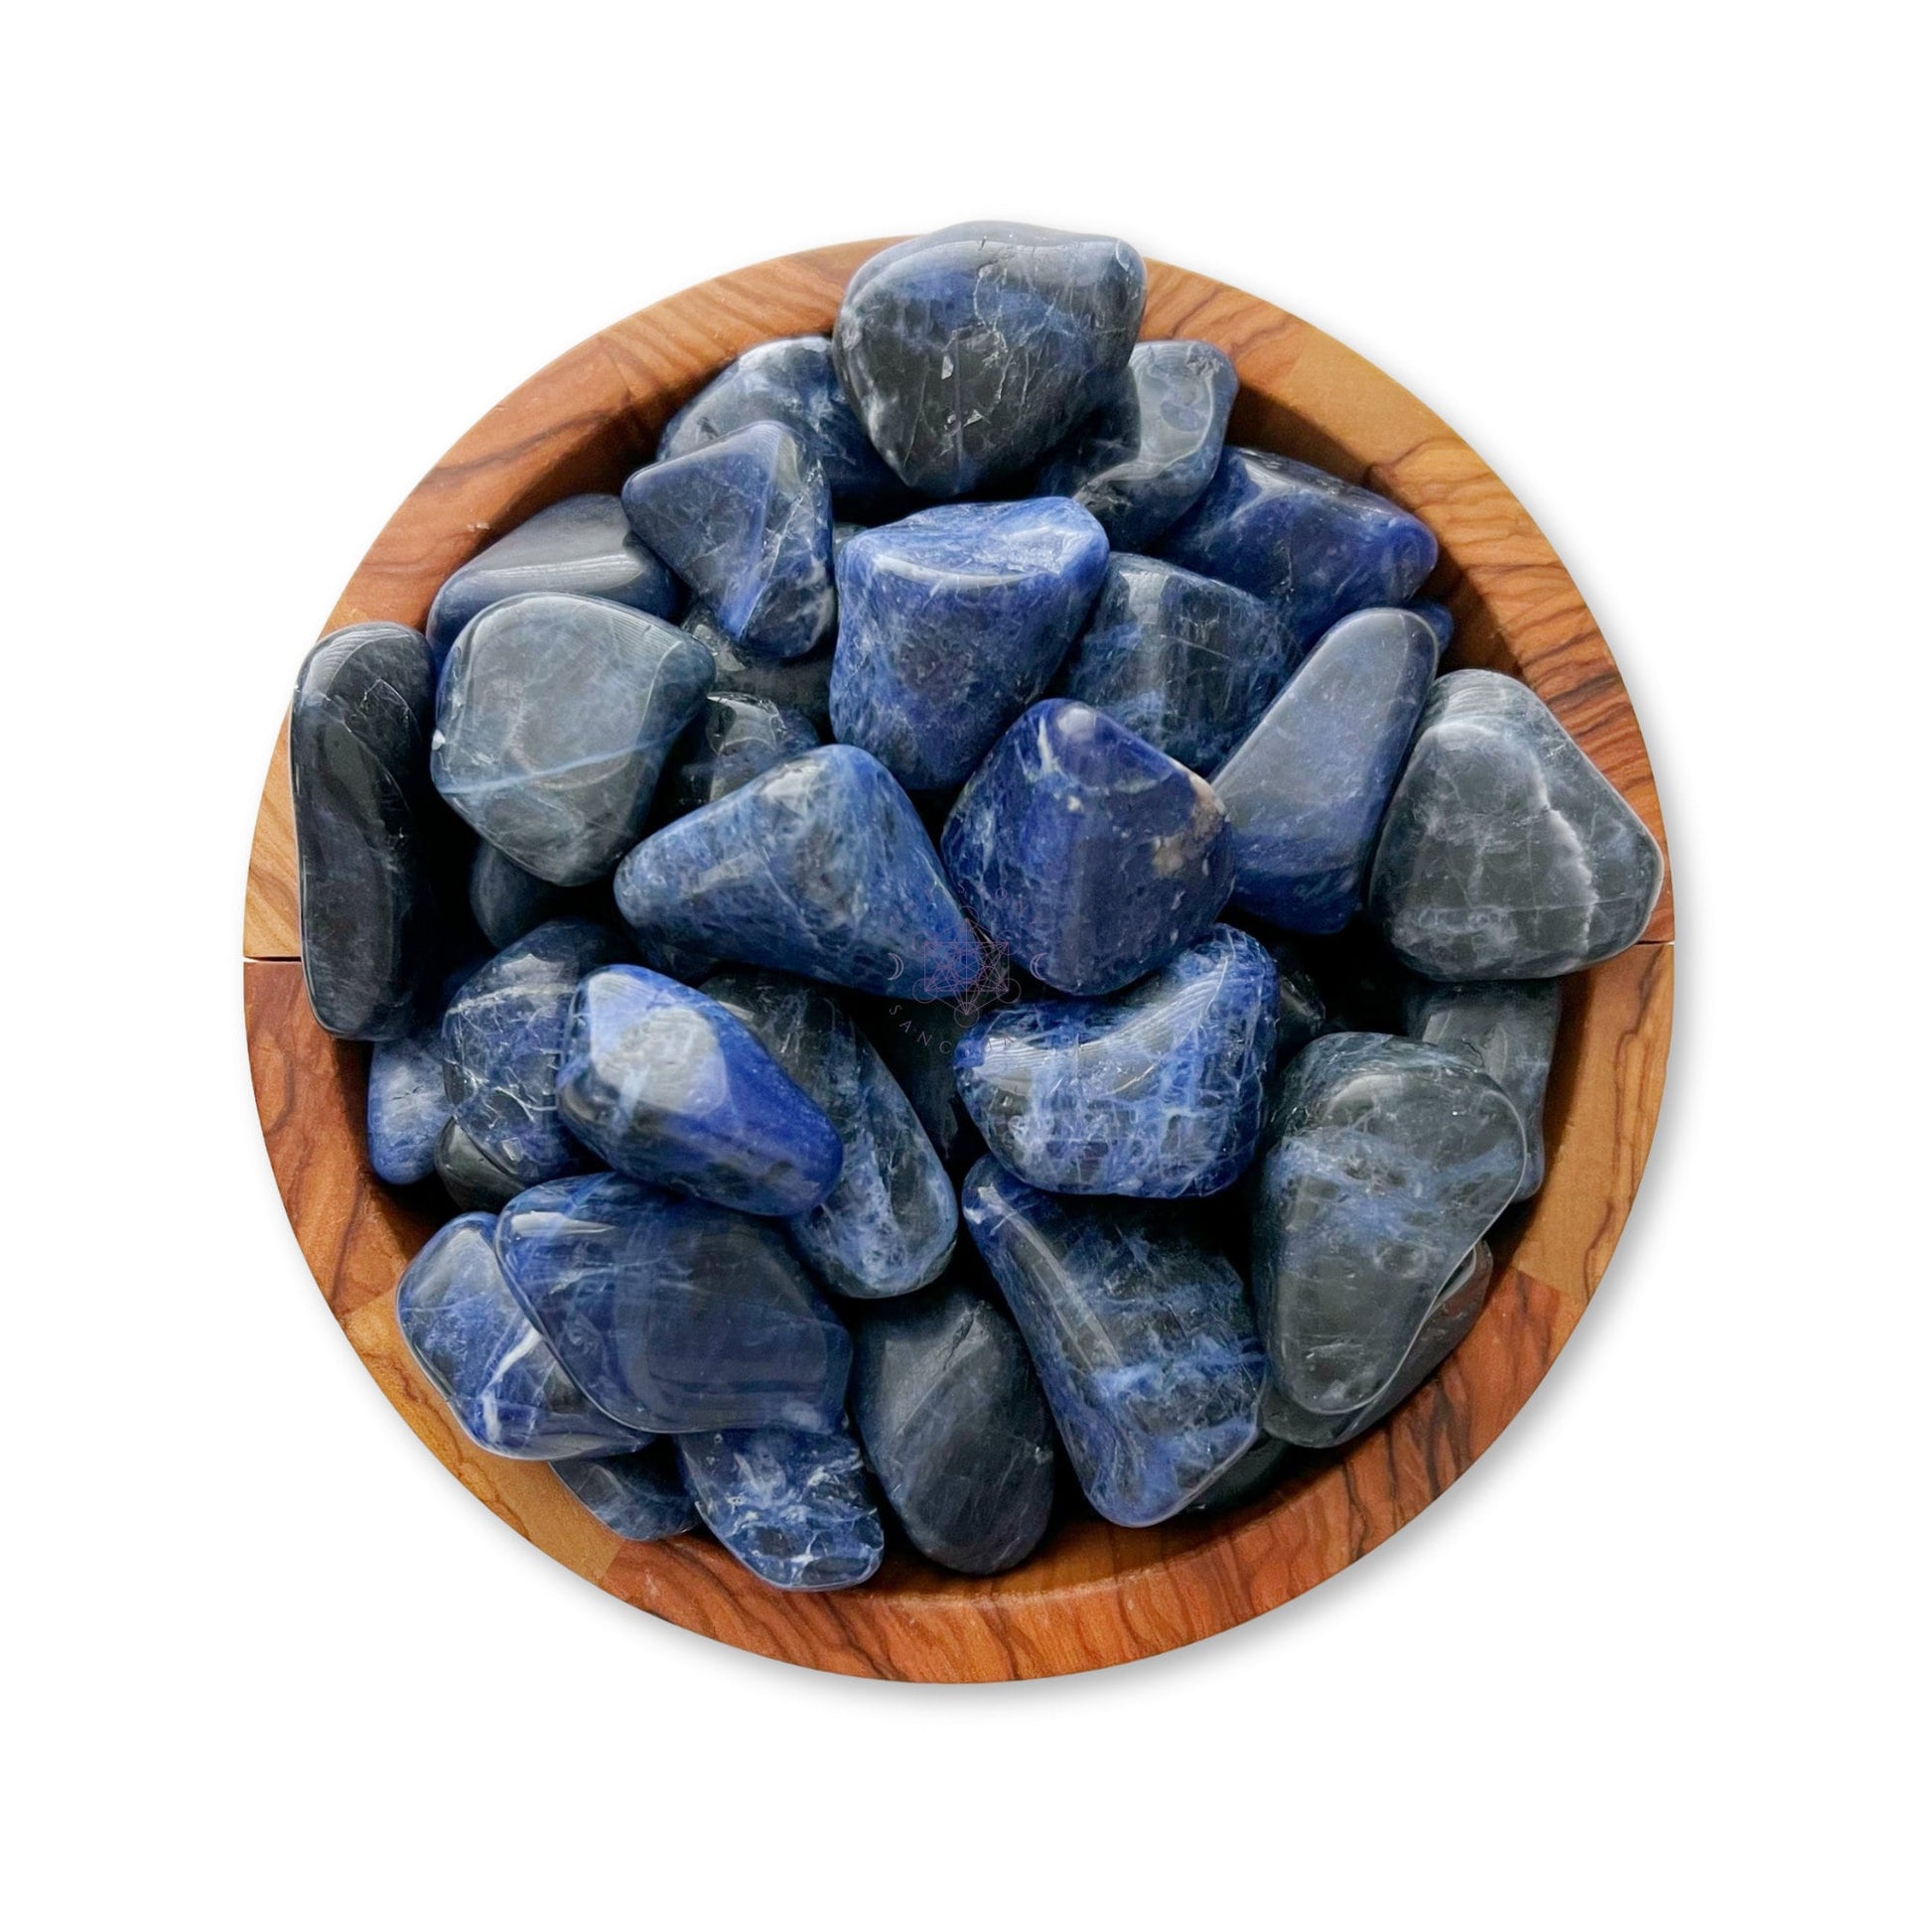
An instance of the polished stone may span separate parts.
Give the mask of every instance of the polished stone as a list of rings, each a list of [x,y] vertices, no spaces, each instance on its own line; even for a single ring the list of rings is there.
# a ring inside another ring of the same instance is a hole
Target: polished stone
[[[972,1169],[962,1190],[962,1214],[1021,1330],[1081,1487],[1099,1514],[1128,1528],[1158,1523],[1185,1508],[1246,1452],[1255,1441],[1264,1370],[1262,1351],[1240,1278],[1180,1211],[1071,1201],[1028,1186],[989,1158]]]
[[[659,1438],[641,1449],[622,1455],[558,1462],[554,1466],[558,1477],[601,1523],[628,1541],[651,1542],[695,1529],[699,1515],[684,1487],[670,1441]]]
[[[742,694],[761,698],[808,720],[822,740],[831,734],[829,695],[835,648],[831,639],[803,657],[778,661],[748,652],[726,633],[705,605],[694,602],[683,620],[683,628],[712,651],[715,663],[714,692]]]
[[[1209,931],[1234,884],[1227,816],[1207,782],[1100,711],[1071,699],[1051,699],[1033,706],[1006,733],[974,773],[951,810],[939,845],[943,863],[964,909],[1024,970],[1052,989],[1086,997],[1114,993],[1174,957]]]
[[[1278,1065],[1285,1063],[1311,1041],[1330,1029],[1330,1019],[1321,986],[1296,944],[1283,936],[1265,933],[1257,935],[1276,965],[1279,989],[1275,1050]]]
[[[921,1003],[906,999],[871,1001],[857,1017],[896,1080],[913,1106],[930,1141],[950,1172],[958,1173],[957,1158],[970,1148],[975,1159],[983,1145],[956,1091],[953,1066],[958,1041],[981,1016],[975,1003],[947,1001]]]
[[[564,914],[572,902],[572,891],[536,877],[486,841],[479,841],[472,860],[467,887],[468,905],[479,929],[493,948],[501,950],[551,918]]]
[[[1265,1433],[1186,1509],[1188,1514],[1213,1515],[1241,1506],[1271,1489],[1297,1456],[1296,1447]],[[1268,1395],[1264,1391],[1262,1414],[1266,1419]]]
[[[1408,608],[1428,624],[1436,640],[1439,665],[1453,639],[1455,626],[1453,617],[1448,606],[1437,600],[1418,599],[1411,602]]]
[[[674,749],[659,785],[656,815],[666,820],[719,800],[777,763],[818,746],[821,738],[808,718],[754,694],[714,691]]]
[[[1010,723],[1044,690],[1087,618],[1106,572],[1106,534],[1088,512],[1064,498],[1037,498],[1014,503],[959,503],[928,510],[854,537],[837,561],[841,624],[829,696],[837,737],[870,751],[911,791],[959,786]]]
[[[380,1179],[398,1186],[426,1180],[434,1171],[435,1146],[453,1110],[445,1086],[440,1027],[432,1027],[393,1040],[378,1041],[371,1052],[366,1101],[366,1135],[370,1166]]]
[[[437,1177],[456,1206],[464,1212],[483,1211],[493,1215],[524,1189],[525,1183],[490,1160],[453,1118],[446,1120],[432,1154]]]
[[[1254,1154],[1274,1045],[1279,982],[1272,959],[1251,935],[1224,927],[1128,991],[1103,1000],[1048,1000],[1009,1007],[976,1026],[960,1042],[954,1069],[960,1095],[995,1156],[1024,1180],[1061,1192],[1163,1198],[1213,1193],[1232,1184]]]
[[[310,1005],[320,1026],[336,1036],[374,1040],[401,1037],[417,1024],[433,943],[433,914],[426,875],[429,809],[428,759],[436,682],[433,653],[421,634],[396,623],[356,624],[325,636],[308,655],[297,679],[290,716],[289,749],[300,898],[302,961]]]
[[[1437,680],[1385,820],[1370,886],[1371,910],[1396,954],[1416,973],[1442,980],[1551,978],[1602,962],[1636,942],[1648,923],[1662,887],[1663,857],[1651,833],[1529,687],[1500,673],[1472,668]]]
[[[887,248],[861,266],[849,282],[833,333],[833,359],[871,441],[900,478],[927,496],[955,497],[1034,465],[1103,399],[1109,378],[1126,367],[1137,337],[1146,293],[1146,272],[1139,254],[1121,240],[1008,223],[971,221]]]

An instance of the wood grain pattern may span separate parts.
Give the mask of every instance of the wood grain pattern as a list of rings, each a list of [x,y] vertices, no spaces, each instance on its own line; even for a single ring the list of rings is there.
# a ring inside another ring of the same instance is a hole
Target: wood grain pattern
[[[1570,983],[1548,1112],[1549,1173],[1543,1191],[1495,1230],[1496,1284],[1473,1330],[1439,1372],[1385,1423],[1335,1455],[1306,1457],[1273,1493],[1226,1517],[1136,1531],[1068,1521],[1029,1564],[1001,1579],[956,1579],[898,1553],[859,1591],[792,1597],[760,1587],[704,1537],[628,1545],[591,1519],[547,1468],[485,1455],[459,1433],[402,1346],[390,1294],[399,1272],[445,1211],[430,1190],[388,1190],[366,1169],[362,1129],[367,1054],[320,1032],[302,990],[283,738],[262,795],[244,919],[244,1006],[261,1127],[291,1223],[331,1306],[368,1369],[430,1449],[502,1519],[574,1571],[649,1613],[759,1654],[851,1675],[951,1682],[1036,1677],[1131,1661],[1209,1635],[1287,1601],[1371,1550],[1445,1490],[1516,1415],[1571,1332],[1600,1279],[1634,1197],[1659,1109],[1670,1031],[1673,953],[1669,884],[1644,943]],[[1430,521],[1445,552],[1434,583],[1458,615],[1457,661],[1514,670],[1539,691],[1659,836],[1664,833],[1643,740],[1609,652],[1569,577],[1516,499],[1442,421],[1359,357],[1287,313],[1187,272],[1153,263],[1146,335],[1196,335],[1225,346],[1243,376],[1234,434],[1371,483]],[[503,528],[572,490],[613,487],[648,451],[664,418],[723,363],[757,340],[828,327],[847,275],[881,243],[856,243],[743,270],[643,311],[564,355],[488,414],[412,492],[349,583],[327,627],[373,617],[421,624],[441,579]]]

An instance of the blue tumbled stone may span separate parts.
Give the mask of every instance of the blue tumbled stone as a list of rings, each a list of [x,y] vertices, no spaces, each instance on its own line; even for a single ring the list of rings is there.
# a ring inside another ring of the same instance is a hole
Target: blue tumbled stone
[[[921,1004],[905,998],[869,1002],[857,1017],[915,1111],[932,1144],[951,1173],[960,1171],[959,1155],[966,1154],[965,1166],[981,1152],[978,1134],[957,1095],[953,1067],[958,1041],[981,1016],[975,1003],[947,1001]]]
[[[458,1209],[465,1212],[482,1211],[492,1215],[524,1189],[524,1182],[489,1159],[452,1117],[446,1120],[434,1148],[433,1160],[437,1177]]]
[[[1007,732],[968,782],[947,818],[940,844],[942,860],[963,907],[1028,973],[1057,991],[1090,996],[1116,992],[1176,955],[1207,933],[1227,900],[1234,877],[1226,814],[1207,782],[1103,713],[1083,703],[1055,698],[1033,706]]]
[[[1021,1329],[1082,1489],[1099,1514],[1128,1528],[1156,1524],[1185,1508],[1253,1446],[1263,1385],[1263,1353],[1239,1275],[1177,1211],[1073,1202],[1029,1186],[988,1158],[971,1170],[962,1190],[962,1215]]]
[[[779,1426],[817,1430],[833,1427],[842,1412],[852,1350],[845,1331],[771,1223],[606,1173],[543,1184],[516,1197],[499,1216],[495,1247],[511,1292],[590,1400],[630,1430],[656,1433]]]
[[[1235,1181],[1255,1151],[1275,1035],[1278,987],[1274,961],[1252,936],[1223,925],[1198,945],[1124,993],[1102,1000],[1049,1000],[1011,1007],[982,1022],[962,1038],[955,1061],[958,1091],[990,1148],[1005,1166],[1034,1185],[1068,1193],[1167,1198],[1213,1193]]]
[[[718,623],[748,651],[783,660],[803,655],[830,633],[834,622],[830,498],[822,469],[788,429],[761,420],[682,455],[634,471],[623,486],[622,502],[634,528],[708,607]]]
[[[1231,1464],[1186,1508],[1189,1515],[1215,1515],[1237,1507],[1268,1491],[1298,1456],[1293,1445],[1264,1433],[1241,1457]],[[1265,1420],[1267,1396],[1264,1392],[1263,1413]]]
[[[702,602],[692,604],[681,626],[712,652],[715,661],[714,692],[759,697],[808,720],[822,739],[830,734],[829,693],[835,647],[831,640],[804,656],[780,661],[747,651],[727,633]]]
[[[500,951],[544,922],[563,913],[572,901],[572,890],[554,885],[525,870],[487,841],[480,841],[472,860],[466,895],[473,918],[488,943]]]
[[[754,694],[714,690],[674,749],[659,784],[657,815],[667,820],[723,798],[770,767],[819,745],[819,735],[807,717]]]
[[[933,847],[909,800],[877,759],[855,747],[834,744],[774,766],[725,798],[674,821],[638,845],[620,866],[615,883],[618,906],[651,957],[667,944],[716,959],[770,966],[861,990],[928,1000],[950,997],[972,983],[981,969],[980,949],[944,879]]]
[[[837,560],[841,622],[829,697],[837,738],[870,751],[909,789],[926,790],[960,785],[1003,731],[1047,685],[1088,615],[1107,570],[1106,534],[1088,512],[1064,498],[1038,498],[1015,503],[960,503],[928,510],[854,537]]]
[[[366,1105],[367,1146],[371,1168],[378,1177],[391,1184],[407,1185],[426,1179],[434,1170],[435,1145],[453,1111],[447,1094],[439,1026],[375,1044],[370,1059]]]
[[[1278,1064],[1285,1063],[1310,1041],[1330,1030],[1331,1023],[1322,987],[1294,943],[1279,934],[1257,934],[1276,965],[1279,985],[1275,1053]]]
[[[625,1540],[648,1543],[695,1529],[699,1515],[683,1485],[671,1442],[659,1438],[644,1449],[626,1454],[557,1462],[553,1465],[559,1478],[599,1521]]]
[[[1453,616],[1447,605],[1437,600],[1416,599],[1406,607],[1428,624],[1436,641],[1439,664],[1452,641],[1455,627]]]
[[[1384,609],[1355,613],[1330,628],[1249,734],[1213,775],[1213,786],[1232,824],[1236,906],[1288,931],[1338,932],[1361,907],[1378,830],[1431,687],[1436,661],[1434,639],[1425,621],[1411,612]]]

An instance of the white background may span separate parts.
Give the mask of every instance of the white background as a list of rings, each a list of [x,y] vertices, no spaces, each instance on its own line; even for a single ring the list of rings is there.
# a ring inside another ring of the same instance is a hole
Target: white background
[[[1927,446],[1923,48],[1906,5],[918,7],[332,5],[34,10],[7,30],[1,727],[6,839],[5,1548],[4,1902],[20,1927],[150,1925],[1904,1925],[1922,1911],[1925,1571]],[[849,1683],[756,1660],[637,1616],[526,1549],[425,1456],[350,1354],[310,1283],[274,1195],[247,1092],[235,943],[258,779],[295,667],[358,556],[418,476],[494,398],[598,326],[713,273],[803,246],[984,215],[1109,230],[1304,313],[1426,397],[1489,458],[1553,537],[1612,641],[1648,733],[1673,840],[1682,948],[1676,1045],[1651,1172],[1598,1303],[1529,1408],[1469,1476],[1392,1544],[1308,1598],[1209,1644],[1086,1679],[963,1692]]]

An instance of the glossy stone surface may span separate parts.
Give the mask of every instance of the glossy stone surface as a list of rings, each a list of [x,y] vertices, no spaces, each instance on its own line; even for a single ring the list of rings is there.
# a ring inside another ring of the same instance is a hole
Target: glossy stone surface
[[[523,1190],[524,1183],[489,1159],[451,1117],[446,1121],[436,1143],[433,1156],[436,1175],[458,1209],[493,1214]]]
[[[1170,960],[1206,933],[1226,902],[1234,880],[1227,816],[1205,781],[1100,711],[1074,700],[1054,699],[1035,705],[1012,726],[969,780],[947,818],[940,844],[941,858],[963,907],[1034,978],[1066,993],[1091,996],[1113,993]]]
[[[500,950],[564,911],[572,901],[570,889],[559,887],[530,873],[486,841],[479,841],[472,861],[466,893],[472,916],[490,946]]]
[[[760,1581],[784,1590],[829,1590],[861,1585],[876,1572],[884,1554],[884,1528],[868,1484],[859,1449],[841,1421],[827,1432],[809,1433],[782,1427],[682,1435],[675,1446],[684,1481],[707,1527],[732,1556]]]
[[[972,1169],[962,1190],[962,1214],[1023,1334],[1081,1487],[1094,1508],[1110,1521],[1133,1528],[1164,1521],[1195,1500],[1254,1444],[1263,1379],[1262,1351],[1239,1276],[1176,1211],[1075,1202],[1030,1187],[988,1158]]]
[[[1371,610],[1348,616],[1329,629],[1246,738],[1213,775],[1213,784],[1233,827],[1235,904],[1286,931],[1338,932],[1361,907],[1378,830],[1435,675],[1435,642],[1426,622],[1409,611]]]
[[[1046,1000],[1010,1007],[977,1025],[961,1041],[954,1064],[959,1094],[994,1154],[1010,1171],[1035,1185],[1067,1193],[1166,1198],[1213,1193],[1233,1183],[1254,1154],[1274,1045],[1278,992],[1276,969],[1265,949],[1248,934],[1223,926],[1166,967],[1110,1000]]]
[[[746,693],[714,691],[676,746],[660,782],[656,813],[667,820],[723,798],[764,770],[820,744],[819,734],[803,714],[782,709],[768,699]]]
[[[366,1135],[370,1166],[379,1178],[397,1186],[424,1181],[434,1171],[435,1145],[453,1109],[446,1092],[439,1026],[394,1040],[377,1041],[371,1052],[366,1103]]]
[[[650,1542],[689,1531],[698,1526],[698,1513],[684,1487],[673,1448],[666,1439],[627,1454],[555,1463],[557,1476],[601,1523],[628,1541]]]
[[[301,911],[302,959],[309,1000],[318,1023],[336,1036],[368,1039],[396,1038],[412,1031],[429,966],[433,915],[426,879],[429,746],[435,691],[434,655],[421,633],[390,622],[349,625],[321,639],[303,662],[292,700],[289,746]]]
[[[1453,617],[1448,606],[1437,600],[1418,599],[1411,602],[1408,608],[1428,624],[1436,639],[1439,665],[1453,639],[1455,626]]]
[[[1159,553],[1202,574],[1238,585],[1272,602],[1283,617],[1291,647],[1304,647],[1352,611],[1407,603],[1436,564],[1437,538],[1420,520],[1374,492],[1349,484],[1315,468],[1271,452],[1230,446],[1200,501],[1158,544]]]
[[[425,627],[429,642],[442,658],[467,623],[484,609],[511,596],[535,592],[560,592],[599,597],[666,620],[675,616],[682,598],[674,577],[632,531],[619,496],[606,492],[570,496],[533,514],[453,573],[438,591]]]
[[[1298,1454],[1294,1445],[1263,1433],[1252,1447],[1187,1507],[1187,1514],[1215,1515],[1249,1502],[1272,1488]],[[1262,1414],[1266,1418],[1268,1395],[1264,1390]]]
[[[607,873],[640,832],[665,756],[703,702],[715,672],[711,655],[685,633],[651,617],[592,598],[542,593],[512,598],[488,607],[460,635],[443,673],[430,761],[435,784],[461,817],[522,868],[557,886],[583,885]]]
[[[404,1339],[467,1436],[493,1454],[543,1460],[629,1450],[639,1439],[592,1405],[568,1377],[507,1288],[493,1250],[494,1216],[468,1213],[438,1230],[405,1271],[396,1291],[396,1315]]]
[[[832,722],[838,738],[872,752],[911,791],[961,785],[1007,726],[1045,689],[1087,617],[1106,571],[1106,534],[1088,512],[1064,498],[1037,498],[1014,503],[961,503],[934,508],[856,536],[840,555],[837,568],[841,622],[830,693]]]
[[[573,997],[582,976],[621,955],[621,943],[608,928],[585,919],[549,921],[495,956],[464,983],[445,1012],[441,1039],[454,1120],[485,1161],[527,1186],[589,1164],[581,1148],[566,1132],[557,1110],[557,1080]]]
[[[558,1354],[567,1371],[599,1407],[629,1429],[657,1433],[779,1426],[819,1430],[833,1428],[842,1412],[852,1349],[844,1329],[790,1252],[777,1225],[609,1173],[595,1173],[548,1183],[517,1196],[499,1217],[495,1246],[510,1290]]]
[[[1515,679],[1486,670],[1460,670],[1436,681],[1386,818],[1370,884],[1371,911],[1396,954],[1416,973],[1442,980],[1551,978],[1614,957],[1641,936],[1662,889],[1663,857],[1649,831],[1538,697]]]
[[[650,957],[666,944],[720,959],[774,967],[866,991],[939,1000],[964,990],[980,972],[980,950],[946,884],[937,857],[910,801],[877,760],[857,748],[835,744],[772,768],[718,802],[680,818],[648,838],[625,858],[616,877],[617,904]]]
[[[968,1146],[979,1150],[979,1136],[956,1093],[953,1066],[958,1041],[981,1016],[974,1004],[949,1001],[918,1003],[905,998],[871,1002],[858,1018],[892,1074],[912,1105],[933,1146],[950,1171],[957,1172],[955,1156]]]
[[[823,470],[790,431],[771,421],[750,424],[698,449],[634,472],[623,486],[622,502],[634,528],[708,607],[719,624],[748,651],[782,660],[802,655],[830,634],[836,618],[831,571],[831,504]]]
[[[842,380],[872,443],[900,478],[927,496],[957,496],[1032,466],[1102,399],[1108,378],[1126,366],[1138,333],[1147,287],[1140,255],[1120,240],[1017,224],[970,221],[890,247],[863,264],[849,282],[833,334],[833,354]]]
[[[1428,1043],[1462,1048],[1472,1053],[1485,1072],[1509,1095],[1524,1126],[1528,1151],[1525,1173],[1515,1198],[1528,1198],[1541,1188],[1545,1170],[1543,1123],[1544,1104],[1561,1018],[1561,983],[1551,980],[1412,983],[1404,1002],[1405,1033]]]
[[[1056,688],[1107,713],[1181,763],[1208,772],[1232,750],[1278,694],[1297,660],[1272,606],[1249,593],[1156,558],[1115,554],[1086,628],[1062,668]]]
[[[1296,1408],[1330,1418],[1361,1410],[1377,1398],[1397,1372],[1443,1286],[1516,1192],[1525,1167],[1524,1131],[1509,1097],[1461,1051],[1371,1034],[1332,1034],[1315,1040],[1290,1064],[1274,1104],[1254,1211],[1252,1281],[1275,1385]]]
[[[1278,935],[1258,935],[1276,965],[1279,989],[1275,1048],[1277,1063],[1285,1063],[1311,1040],[1330,1029],[1330,1020],[1320,984],[1294,943]]]
[[[869,1465],[911,1544],[929,1560],[965,1574],[990,1575],[1012,1568],[1031,1554],[1046,1530],[1054,1494],[1053,1424],[1019,1330],[986,1297],[955,1286],[881,1308],[863,1319],[856,1336],[851,1410]]]
[[[711,650],[715,660],[714,693],[739,693],[761,698],[807,719],[822,739],[830,734],[829,692],[835,651],[831,640],[802,657],[779,661],[749,652],[727,634],[706,606],[694,602],[683,620],[683,629]]]
[[[1239,378],[1224,351],[1204,342],[1164,340],[1137,344],[1122,374],[1106,385],[1098,408],[1054,451],[1034,481],[1034,493],[1071,496],[1098,517],[1116,551],[1138,551],[1154,540],[1198,499],[1216,471]]]

